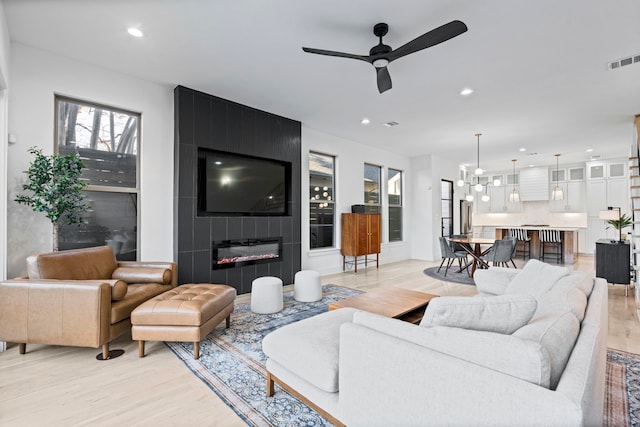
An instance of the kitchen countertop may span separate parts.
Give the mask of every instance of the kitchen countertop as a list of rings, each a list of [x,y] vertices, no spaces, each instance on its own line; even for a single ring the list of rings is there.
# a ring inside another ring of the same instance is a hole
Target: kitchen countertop
[[[507,229],[516,228],[528,230],[548,230],[571,231],[578,231],[582,228],[587,228],[585,227],[578,227],[556,226],[541,226],[529,225],[525,226],[519,225],[508,225],[510,226],[502,225],[486,225],[483,227],[494,227],[498,229]]]

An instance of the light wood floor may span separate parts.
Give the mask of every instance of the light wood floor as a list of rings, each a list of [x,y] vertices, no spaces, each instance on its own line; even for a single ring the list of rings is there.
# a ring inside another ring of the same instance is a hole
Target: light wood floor
[[[137,343],[132,342],[130,336],[124,336],[115,341],[112,347],[127,350],[124,355],[111,361],[101,362],[95,360],[98,349],[29,345],[25,355],[19,355],[17,346],[11,344],[7,351],[0,354],[0,425],[25,427],[32,426],[183,426],[188,425],[211,426],[241,426],[245,424],[162,343],[147,343],[146,358],[137,358]],[[475,287],[439,281],[423,274],[422,270],[438,263],[410,260],[361,270],[356,274],[349,272],[323,277],[323,284],[334,284],[366,290],[378,286],[396,286],[442,295],[474,295]],[[625,297],[624,286],[609,285],[609,347],[640,354],[640,323],[636,314],[636,304],[631,292]],[[583,257],[572,267],[593,274],[593,258]],[[239,302],[248,301],[248,295],[238,297]]]

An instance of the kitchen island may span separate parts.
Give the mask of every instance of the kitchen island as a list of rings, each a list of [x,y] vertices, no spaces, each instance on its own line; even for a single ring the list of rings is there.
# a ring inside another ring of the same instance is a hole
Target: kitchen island
[[[577,262],[578,256],[578,228],[566,227],[532,226],[500,226],[496,227],[496,239],[502,239],[503,236],[509,236],[509,229],[517,228],[526,230],[528,235],[531,240],[530,245],[530,257],[536,259],[541,258],[539,230],[556,230],[560,231],[562,242],[562,250],[563,262],[566,264],[573,264]]]

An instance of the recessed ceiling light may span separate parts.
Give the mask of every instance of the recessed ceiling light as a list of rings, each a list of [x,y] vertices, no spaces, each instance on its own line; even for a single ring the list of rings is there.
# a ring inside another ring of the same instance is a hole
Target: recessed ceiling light
[[[529,165],[527,165],[531,168],[535,167],[535,165],[531,164]]]
[[[395,121],[390,121],[386,123],[384,123],[384,126],[391,127],[399,125],[399,123]]]
[[[140,29],[133,27],[131,27],[127,29],[127,31],[130,35],[135,37],[140,38],[144,36],[144,34]]]
[[[370,124],[370,119],[369,119],[365,117],[361,120],[361,124],[366,125]]]
[[[466,87],[468,88],[463,88],[460,93],[460,95],[464,96],[468,96],[472,94],[474,91],[473,89]]]
[[[524,148],[520,148],[519,151],[521,152],[525,152],[527,149],[523,147]]]
[[[586,148],[586,152],[591,152],[594,150],[592,148],[588,148],[587,150]]]

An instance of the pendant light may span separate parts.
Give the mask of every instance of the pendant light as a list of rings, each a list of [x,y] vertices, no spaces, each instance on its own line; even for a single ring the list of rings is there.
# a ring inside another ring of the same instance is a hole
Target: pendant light
[[[477,168],[474,173],[476,176],[480,176],[482,175],[484,171],[480,168],[479,155],[480,150],[479,147],[480,141],[479,143],[480,136],[483,134],[479,133],[475,134],[475,135],[477,138]]]
[[[482,195],[481,200],[484,202],[488,202],[490,200],[490,196],[488,194],[488,185],[485,189],[485,193],[486,194]]]
[[[513,187],[509,194],[509,202],[514,203],[516,203],[520,202],[520,195],[515,183],[516,176],[515,169],[515,163],[518,159],[512,159],[513,167]]]
[[[562,154],[555,154],[556,160],[556,170],[555,181],[556,185],[553,189],[552,194],[551,196],[552,200],[563,200],[564,196],[562,187],[558,185],[558,166],[559,156]]]
[[[465,194],[465,199],[470,202],[472,202],[474,199],[474,197],[471,191],[471,185],[469,182],[468,189],[468,193]]]

